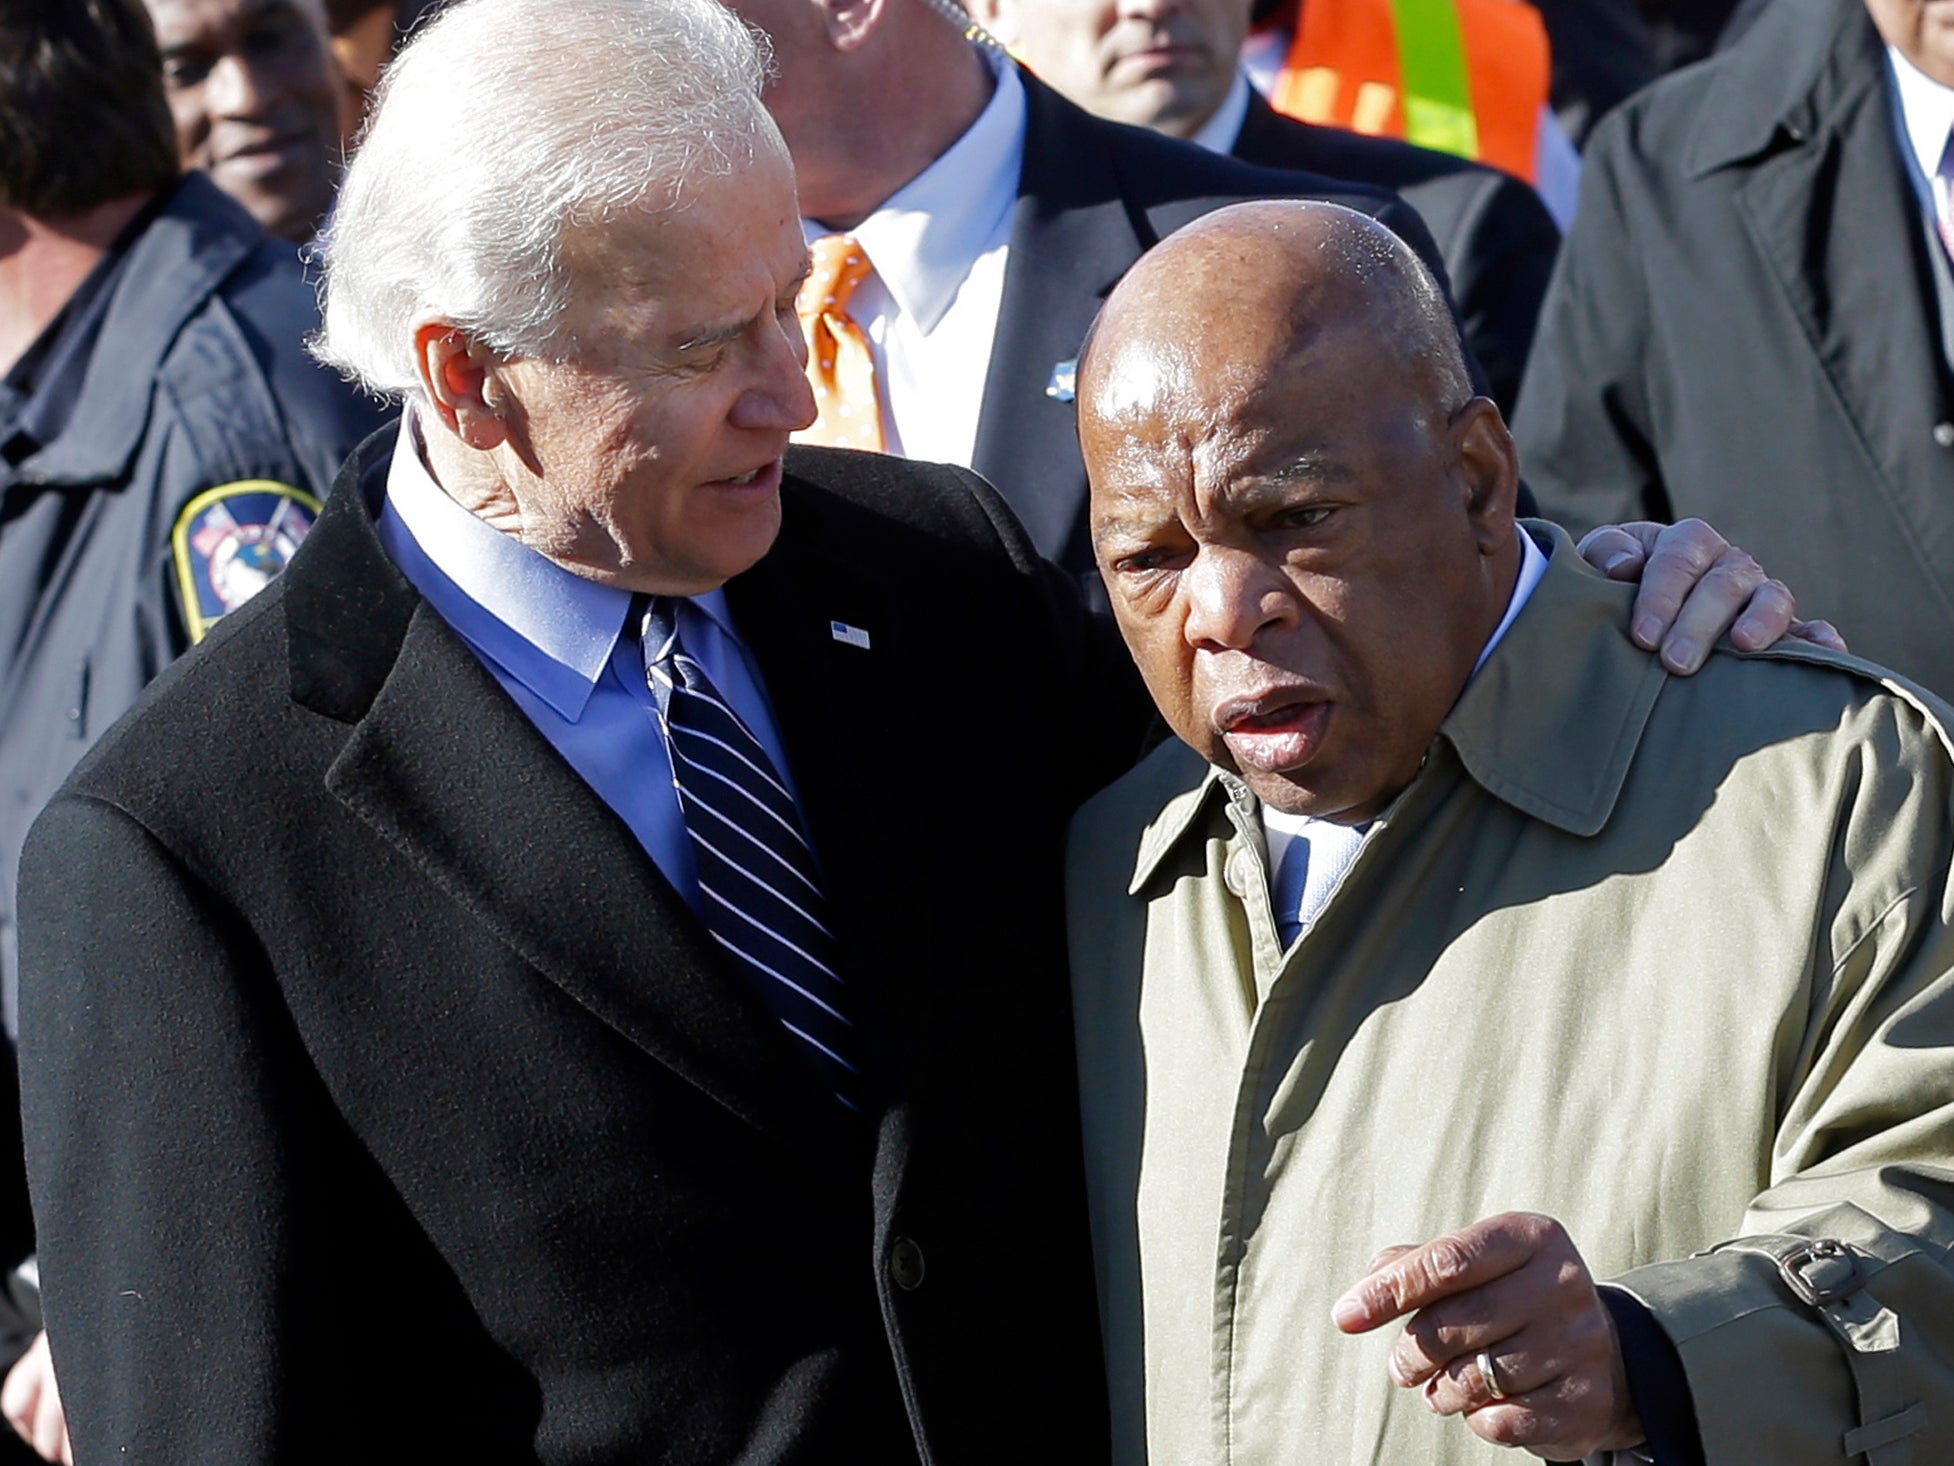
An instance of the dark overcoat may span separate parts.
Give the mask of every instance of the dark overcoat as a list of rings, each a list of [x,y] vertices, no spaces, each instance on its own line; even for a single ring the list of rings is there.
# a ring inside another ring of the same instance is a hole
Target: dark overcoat
[[[1545,513],[1576,529],[1622,518],[1704,516],[1794,588],[1807,612],[1837,620],[1857,651],[1946,693],[1954,692],[1954,333],[1954,279],[1900,155],[1888,61],[1862,0],[1774,0],[1738,46],[1635,97],[1597,129],[1587,156],[1579,218],[1563,247],[1521,394],[1516,426],[1524,469]]]
[[[50,1336],[80,1460],[140,1462],[1082,1462],[1104,1454],[1105,1426],[1059,933],[1058,841],[1069,809],[1134,756],[1145,710],[1130,663],[1031,549],[995,495],[967,472],[813,449],[790,454],[779,543],[727,593],[765,680],[821,863],[880,1098],[870,1124],[854,1127],[621,820],[596,798],[386,557],[373,528],[390,445],[377,438],[354,460],[289,572],[166,674],[84,762],[35,828],[25,860],[23,1083]]]

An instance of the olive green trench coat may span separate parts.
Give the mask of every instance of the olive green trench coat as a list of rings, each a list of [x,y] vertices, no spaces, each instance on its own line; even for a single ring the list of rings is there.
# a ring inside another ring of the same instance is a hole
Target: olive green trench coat
[[[1069,862],[1071,943],[1087,1160],[1119,1458],[1124,1462],[1423,1466],[1513,1459],[1389,1381],[1384,1358],[1395,1327],[1349,1339],[1332,1326],[1330,1305],[1377,1253],[1513,1208],[1559,1217],[1595,1273],[1641,1298],[1680,1349],[1710,1466],[1954,1462],[1954,900],[1948,888],[1954,805],[1946,707],[1861,662],[1797,647],[1754,658],[1722,648],[1698,677],[1674,680],[1626,638],[1629,591],[1593,576],[1558,536],[1546,577],[1442,727],[1418,776],[1381,818],[1318,922],[1285,951],[1272,918],[1259,810],[1244,786],[1172,743],[1087,806],[1075,820]],[[1819,1237],[1847,1244],[1850,1259],[1794,1255]]]

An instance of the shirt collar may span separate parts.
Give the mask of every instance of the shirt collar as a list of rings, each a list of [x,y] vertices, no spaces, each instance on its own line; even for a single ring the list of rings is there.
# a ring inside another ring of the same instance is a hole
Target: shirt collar
[[[1551,537],[1550,551],[1525,555],[1506,618],[1490,637],[1481,663],[1440,729],[1474,782],[1523,813],[1576,835],[1593,835],[1605,825],[1634,756],[1645,722],[1668,675],[1657,658],[1634,646],[1625,629],[1634,587],[1616,585],[1587,570],[1571,540],[1553,526],[1541,526]],[[1176,742],[1163,757],[1163,805],[1142,838],[1130,890],[1137,895],[1173,851],[1197,828],[1205,830],[1214,810],[1233,802],[1240,820],[1250,819],[1257,804],[1241,780],[1207,764]]]
[[[625,629],[632,593],[575,575],[509,534],[496,529],[459,504],[437,484],[425,462],[415,409],[404,414],[387,482],[387,510],[436,575],[417,576],[411,563],[401,566],[443,618],[481,652],[570,721],[579,720]],[[689,599],[730,636],[733,631],[723,589]],[[398,540],[383,516],[383,539]]]
[[[952,304],[975,263],[1005,231],[1017,197],[1027,130],[1025,91],[1015,65],[986,47],[979,50],[995,73],[995,88],[985,109],[962,137],[851,232],[899,308],[925,332],[932,331]],[[809,241],[834,232],[814,220],[802,221]]]
[[[1481,650],[1467,683],[1478,674],[1510,628],[1545,573],[1548,558],[1523,530],[1518,532],[1523,554],[1523,560],[1504,615]],[[1308,816],[1287,815],[1263,805],[1261,813],[1265,824],[1292,835],[1304,835],[1323,822]]]
[[[1516,531],[1522,544],[1523,560],[1505,614],[1488,640],[1475,663],[1472,676],[1476,677],[1507,633],[1545,574],[1548,562],[1546,555],[1523,528]]]
[[[1203,127],[1194,134],[1191,141],[1212,153],[1232,154],[1248,113],[1250,97],[1250,83],[1245,72],[1238,69],[1230,89],[1220,106]]]
[[[1924,176],[1930,180],[1938,174],[1954,123],[1954,91],[1921,73],[1895,48],[1888,46],[1887,53],[1896,88],[1905,136]]]

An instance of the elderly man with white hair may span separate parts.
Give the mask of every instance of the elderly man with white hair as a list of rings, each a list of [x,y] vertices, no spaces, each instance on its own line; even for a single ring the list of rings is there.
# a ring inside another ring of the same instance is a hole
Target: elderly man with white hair
[[[963,471],[786,444],[816,414],[794,305],[809,259],[786,148],[760,101],[763,62],[752,34],[714,0],[465,0],[421,34],[389,73],[328,239],[324,356],[408,405],[400,426],[356,454],[286,574],[185,659],[79,768],[30,836],[21,885],[23,1090],[49,1336],[80,1461],[1093,1462],[1107,1440],[1079,1162],[1058,902],[1063,819],[1137,752],[1148,712],[1129,663],[982,481]],[[1764,630],[1782,628],[1782,599],[1765,593]]]
[[[1137,685],[981,480],[878,457],[784,450],[814,411],[793,303],[808,260],[787,152],[759,99],[763,61],[748,30],[712,0],[468,0],[429,28],[391,72],[329,240],[324,354],[410,410],[351,462],[292,570],[101,746],[35,833],[24,886],[26,1102],[51,1344],[80,1461],[1091,1461],[1105,1430],[1069,1075],[1055,861],[1064,815],[1138,750],[1146,710]],[[1053,726],[1077,733],[1071,757],[1047,757]]]

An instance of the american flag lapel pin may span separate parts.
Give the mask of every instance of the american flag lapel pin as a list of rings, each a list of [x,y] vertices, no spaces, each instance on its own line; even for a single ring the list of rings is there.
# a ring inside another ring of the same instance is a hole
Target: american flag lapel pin
[[[838,620],[832,620],[830,624],[831,636],[835,641],[865,650],[871,647],[870,633],[863,629]]]
[[[1044,394],[1062,403],[1071,403],[1075,400],[1077,368],[1077,359],[1071,359],[1055,363]]]

